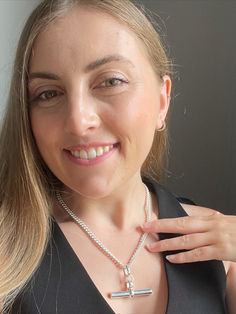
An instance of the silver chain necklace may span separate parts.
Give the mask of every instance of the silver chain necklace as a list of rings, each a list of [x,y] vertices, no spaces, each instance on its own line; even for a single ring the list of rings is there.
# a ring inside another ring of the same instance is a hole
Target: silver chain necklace
[[[112,293],[110,294],[111,298],[130,297],[148,295],[153,294],[151,289],[138,290],[134,290],[134,278],[130,270],[131,267],[134,262],[148,235],[148,233],[143,233],[139,241],[137,246],[129,260],[127,264],[122,263],[111,251],[104,246],[104,245],[95,235],[84,222],[73,213],[63,200],[59,192],[57,190],[56,196],[59,203],[67,212],[79,225],[87,234],[95,244],[99,246],[104,253],[112,260],[115,265],[123,269],[125,278],[126,291]],[[145,184],[146,196],[145,208],[146,210],[146,221],[150,221],[151,217],[150,194],[148,189]]]

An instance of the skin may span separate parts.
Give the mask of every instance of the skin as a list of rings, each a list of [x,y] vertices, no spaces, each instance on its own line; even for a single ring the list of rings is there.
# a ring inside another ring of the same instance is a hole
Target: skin
[[[151,147],[155,130],[161,128],[168,109],[171,84],[169,76],[164,76],[162,81],[155,74],[142,44],[129,29],[110,16],[83,8],[76,8],[64,18],[48,26],[44,32],[39,35],[34,45],[30,63],[30,76],[37,72],[51,72],[58,79],[32,78],[29,84],[29,96],[31,104],[31,121],[33,133],[41,155],[51,170],[66,186],[70,196],[66,201],[75,214],[85,221],[99,238],[103,238],[108,247],[126,256],[125,248],[131,251],[141,233],[139,226],[144,220],[144,208],[145,192],[141,179],[140,169]],[[227,300],[231,314],[235,313],[236,307],[234,299],[236,282],[235,267],[236,257],[234,252],[235,244],[235,217],[222,215],[199,207],[187,206],[183,207],[191,217],[158,220],[155,214],[156,208],[155,201],[153,201],[152,215],[153,221],[149,227],[141,227],[149,233],[166,232],[182,233],[186,236],[177,239],[165,240],[156,242],[155,237],[148,238],[147,244],[154,244],[153,248],[148,247],[148,254],[140,253],[140,261],[153,263],[154,270],[158,262],[151,253],[161,256],[161,252],[175,248],[188,248],[191,252],[179,254],[169,260],[174,263],[190,262],[217,258],[229,262],[227,266]],[[86,167],[72,163],[63,152],[66,147],[97,142],[119,142],[119,147],[111,157],[97,165]],[[55,204],[54,216],[76,252],[79,243],[89,245],[66,214]],[[115,60],[86,71],[87,66],[97,60],[112,55],[119,55],[129,61]],[[130,248],[118,247],[121,238],[126,239],[128,235],[130,240]],[[107,262],[107,271],[112,265],[103,255],[94,257],[99,264],[99,257],[102,265]],[[164,286],[160,283],[159,291]],[[91,252],[97,253],[91,247]],[[74,30],[79,30],[79,35]],[[122,308],[121,302],[118,309]],[[132,312],[138,312],[132,308]],[[158,299],[162,299],[161,294]]]
[[[80,208],[79,215],[85,219],[92,220],[96,219],[102,225],[113,224],[115,230],[128,230],[137,224],[143,216],[143,203],[145,196],[145,191],[141,180],[140,169],[151,147],[155,130],[162,127],[168,108],[168,95],[170,91],[170,80],[168,76],[163,77],[163,82],[156,76],[147,58],[146,52],[141,42],[125,27],[108,15],[98,14],[83,9],[75,10],[62,20],[49,26],[37,39],[30,62],[30,74],[37,72],[49,72],[58,75],[60,80],[32,79],[29,84],[29,95],[31,103],[31,120],[33,132],[37,145],[44,160],[57,177],[68,187],[71,197],[68,204],[73,208]],[[119,147],[113,155],[104,162],[94,166],[87,167],[75,165],[63,155],[63,148],[94,142],[119,142]],[[94,61],[115,54],[127,59],[128,61],[113,61],[100,66],[94,70],[86,72],[85,68]],[[112,87],[106,86],[112,77],[118,77],[127,81]],[[55,95],[44,102],[42,93],[49,90],[57,91]],[[92,14],[94,18],[93,23],[88,23]],[[78,36],[74,29],[80,29],[80,36]],[[81,19],[76,19],[79,14]]]
[[[139,226],[145,219],[145,189],[141,180],[140,169],[151,147],[155,130],[162,127],[168,108],[171,83],[169,76],[164,76],[162,80],[155,74],[142,44],[132,32],[109,15],[77,7],[64,18],[49,26],[36,40],[30,62],[29,98],[31,103],[31,125],[37,145],[44,160],[57,177],[65,184],[70,197],[64,198],[69,206],[107,246],[113,252],[117,252],[121,261],[125,261],[136,246],[142,232]],[[94,249],[94,245],[61,207],[55,204],[53,215],[61,228],[70,244],[100,292],[116,313],[164,313],[167,302],[167,287],[163,262],[161,254],[152,255],[145,250],[141,250],[133,268],[137,287],[150,287],[154,292],[148,304],[141,297],[134,300],[124,299],[116,300],[108,298],[107,292],[114,291],[123,284],[123,274],[117,271],[117,267],[99,250]],[[86,167],[71,162],[63,153],[64,147],[97,142],[119,142],[119,147],[111,157],[97,165]],[[108,62],[89,71],[84,70],[99,59],[116,54],[128,60]],[[53,80],[32,77],[35,72],[49,72],[61,78]],[[117,76],[123,79],[124,83],[110,87],[109,79]],[[146,262],[151,270],[147,276],[142,277],[142,269]],[[152,219],[156,216],[156,209],[153,205]],[[149,236],[146,243],[153,241],[155,237]],[[159,278],[153,282],[153,276]],[[45,91],[56,91],[52,94]],[[50,100],[43,101],[46,97]],[[105,281],[103,271],[106,275]]]
[[[230,314],[236,313],[236,303],[235,299],[236,291],[236,231],[235,227],[236,223],[236,216],[224,215],[217,211],[210,209],[197,206],[187,205],[182,204],[183,207],[190,216],[172,219],[156,219],[142,226],[143,231],[150,233],[157,233],[161,232],[168,233],[176,233],[183,234],[183,236],[171,239],[163,240],[156,242],[152,242],[150,245],[146,246],[149,251],[153,253],[158,253],[166,251],[184,249],[189,250],[186,252],[167,256],[168,260],[173,263],[188,263],[200,261],[215,260],[213,259],[224,261],[224,264],[227,276],[227,291],[226,298],[228,309]]]

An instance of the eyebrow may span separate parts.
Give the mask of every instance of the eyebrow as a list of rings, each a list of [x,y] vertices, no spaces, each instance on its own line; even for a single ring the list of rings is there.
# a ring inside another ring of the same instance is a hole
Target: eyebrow
[[[85,67],[84,72],[87,73],[92,71],[98,68],[103,65],[114,61],[125,62],[131,65],[132,66],[134,66],[132,62],[128,59],[121,55],[110,55],[96,60],[92,62]],[[46,72],[32,72],[34,73],[30,73],[28,77],[28,81],[29,83],[33,80],[37,78],[52,80],[60,80],[60,77],[57,75],[52,73]]]
[[[94,70],[103,65],[107,63],[109,63],[115,61],[120,61],[128,63],[133,66],[134,66],[132,62],[128,59],[121,55],[111,55],[104,57],[97,60],[93,62],[86,66],[85,71],[85,73],[87,73]]]
[[[34,73],[30,73],[28,77],[28,81],[29,83],[33,80],[37,78],[52,80],[60,80],[60,77],[54,74],[46,72],[32,72]]]

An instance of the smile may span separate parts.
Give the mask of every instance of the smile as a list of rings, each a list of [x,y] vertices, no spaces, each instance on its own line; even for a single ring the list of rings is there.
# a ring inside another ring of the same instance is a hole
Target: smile
[[[63,151],[65,155],[71,161],[76,164],[80,166],[93,166],[99,164],[103,162],[109,158],[116,152],[120,149],[120,143],[113,143],[115,144],[109,143],[91,143],[91,144],[75,146],[73,147],[68,147],[67,149],[63,149]]]
[[[97,157],[98,157],[102,156],[110,151],[114,148],[115,144],[114,145],[110,145],[95,147],[90,147],[87,151],[86,149],[76,150],[70,150],[71,155],[76,158],[88,160],[89,159],[94,159]]]

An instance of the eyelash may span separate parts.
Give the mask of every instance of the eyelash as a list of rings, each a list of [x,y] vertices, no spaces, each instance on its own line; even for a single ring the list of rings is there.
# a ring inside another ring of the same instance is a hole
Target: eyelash
[[[121,83],[117,85],[109,86],[110,87],[106,86],[98,87],[99,88],[107,88],[105,87],[109,88],[122,85],[124,83],[128,83],[128,81],[122,78],[118,77],[111,77],[111,78],[104,80],[100,85],[106,82],[111,81],[118,81]]]
[[[112,88],[118,86],[122,85],[124,83],[128,83],[128,81],[122,78],[118,77],[112,77],[110,78],[105,80],[100,84],[98,86],[98,88]],[[41,93],[37,96],[36,97],[32,102],[39,101],[43,101],[43,102],[51,100],[55,96],[48,98],[50,99],[41,99],[42,96],[48,93],[55,93],[60,94],[62,93],[56,90],[47,90]],[[107,82],[111,81],[118,81],[121,82],[117,85],[109,86],[101,86],[103,84],[106,82]],[[99,86],[100,85],[100,87]]]
[[[38,101],[36,100],[43,101],[48,101],[54,97],[55,96],[48,98],[50,99],[43,99],[41,98],[42,96],[47,94],[48,93],[58,93],[58,91],[54,90],[47,90],[43,92],[38,95],[33,101]]]

